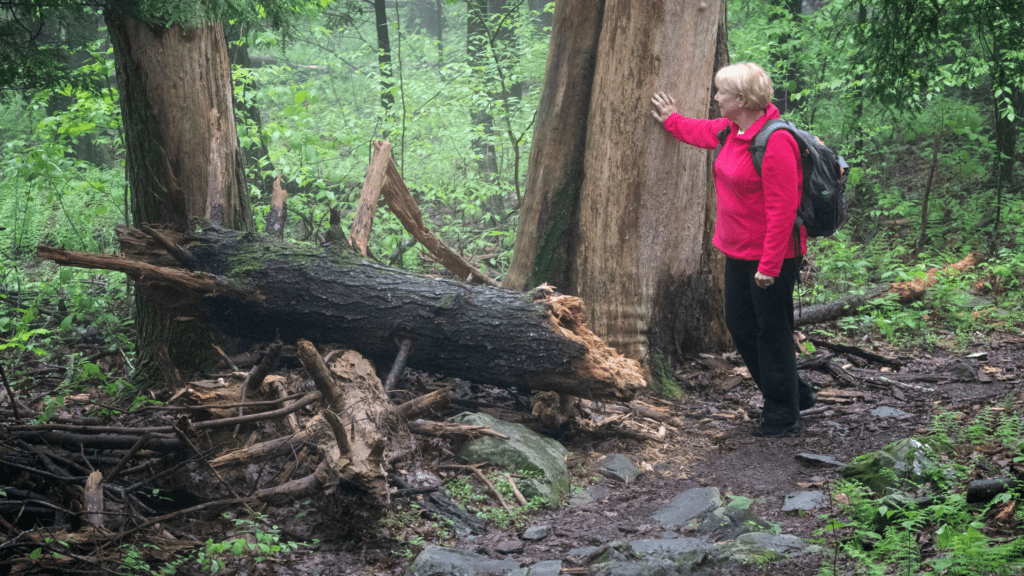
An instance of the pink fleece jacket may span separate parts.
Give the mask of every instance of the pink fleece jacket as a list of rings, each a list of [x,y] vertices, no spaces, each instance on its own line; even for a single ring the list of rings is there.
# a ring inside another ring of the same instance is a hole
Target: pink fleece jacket
[[[675,113],[665,120],[664,127],[681,142],[712,150],[719,145],[718,133],[729,126],[730,133],[713,167],[718,201],[713,244],[730,258],[759,261],[758,271],[770,277],[778,277],[784,259],[796,256],[793,235],[793,226],[801,195],[802,173],[798,146],[791,134],[783,130],[775,131],[769,139],[762,165],[762,175],[755,170],[749,149],[753,138],[767,120],[781,117],[774,104],[769,104],[766,113],[741,135],[737,125],[726,118],[707,120],[688,118]],[[806,230],[800,226],[800,254],[806,253]]]

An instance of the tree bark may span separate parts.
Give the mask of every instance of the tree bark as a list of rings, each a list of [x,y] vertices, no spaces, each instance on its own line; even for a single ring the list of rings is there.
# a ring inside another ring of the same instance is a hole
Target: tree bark
[[[640,365],[609,350],[585,325],[583,305],[580,299],[546,292],[538,302],[519,292],[415,275],[366,261],[349,251],[335,251],[283,242],[268,238],[249,242],[238,232],[210,228],[190,241],[175,239],[189,254],[188,262],[199,272],[190,272],[171,265],[160,267],[130,259],[137,253],[143,259],[152,258],[155,241],[139,231],[123,229],[122,246],[128,258],[78,253],[40,247],[37,254],[65,265],[118,270],[161,289],[181,301],[196,300],[205,317],[225,334],[256,341],[272,341],[277,331],[285,342],[304,338],[321,343],[335,343],[357,351],[381,365],[388,365],[397,353],[396,335],[407,335],[414,342],[408,366],[496,386],[526,386],[585,398],[629,400],[644,383]]]
[[[537,111],[533,142],[531,147],[525,194],[516,239],[513,261],[502,285],[515,290],[526,290],[546,283],[564,291],[571,290],[577,243],[579,198],[587,134],[587,124],[605,0],[562,0],[556,4],[544,85]]]
[[[649,101],[654,91],[665,91],[676,97],[682,115],[704,119],[709,114],[717,49],[724,40],[724,2],[674,2],[662,0],[647,3],[607,0],[599,45],[589,119],[579,217],[579,241],[572,292],[588,303],[588,324],[611,346],[633,359],[671,357],[703,349],[728,347],[721,287],[721,258],[709,242],[715,203],[708,151],[680,144],[651,118]]]
[[[235,229],[251,231],[254,227],[235,131],[230,69],[223,26],[211,23],[184,30],[179,27],[166,28],[138,20],[128,4],[109,5],[104,14],[113,49],[125,129],[126,172],[131,192],[131,210],[134,223],[168,223],[183,231],[192,217],[208,218]],[[206,326],[192,319],[194,310],[184,308],[168,309],[157,302],[168,303],[161,294],[139,289],[136,294],[137,361],[135,378],[143,383],[160,379],[155,353],[166,343],[173,362],[186,376],[216,360]]]

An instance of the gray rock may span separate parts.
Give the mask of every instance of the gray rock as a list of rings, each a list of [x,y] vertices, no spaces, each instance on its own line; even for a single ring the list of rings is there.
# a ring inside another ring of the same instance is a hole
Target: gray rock
[[[697,533],[701,536],[717,542],[732,540],[742,534],[763,528],[762,524],[748,508],[742,508],[734,506],[725,506],[716,509],[707,514],[697,528]]]
[[[681,536],[677,533],[672,531],[666,531],[662,533],[662,539],[676,539],[680,537]]]
[[[979,373],[975,361],[963,361],[954,365],[950,370],[951,375],[959,380],[969,382],[973,382],[978,380]]]
[[[796,455],[797,459],[808,463],[839,468],[845,467],[845,464],[829,456],[807,453],[801,453]]]
[[[920,483],[926,481],[925,472],[935,469],[937,465],[927,454],[929,448],[917,440],[911,439],[904,439],[891,443],[881,450],[857,457],[841,472],[844,477],[857,480],[877,493],[882,493],[893,486],[894,481],[907,479]]]
[[[680,567],[671,560],[659,558],[647,558],[639,561],[616,560],[600,566],[592,566],[596,569],[595,576],[662,576],[680,574]]]
[[[876,418],[901,418],[911,416],[913,415],[904,411],[888,406],[880,406],[874,409],[869,413]]]
[[[549,526],[543,525],[539,526],[533,526],[526,529],[521,537],[525,540],[532,541],[538,541],[547,537],[550,532]]]
[[[788,534],[781,534],[775,535],[762,532],[752,532],[738,537],[735,541],[732,549],[734,554],[739,552],[743,549],[755,551],[771,551],[787,555],[798,553],[806,549],[807,544],[798,537]]]
[[[678,559],[692,559],[701,560],[707,556],[718,556],[719,549],[715,545],[706,543],[696,538],[678,538],[669,540],[659,539],[646,539],[631,541],[629,545],[631,551],[638,557],[654,556],[663,558]]]
[[[614,491],[612,488],[603,484],[596,484],[572,495],[569,502],[569,507],[579,507],[597,501],[607,499]]]
[[[525,547],[525,543],[521,540],[515,539],[517,540],[504,540],[498,543],[494,547],[495,551],[506,555],[516,553],[523,551]]]
[[[724,505],[717,487],[711,487],[692,489],[678,495],[654,514],[653,518],[665,527],[684,526],[692,519]]]
[[[641,471],[628,457],[618,454],[609,454],[600,459],[600,463],[602,467],[600,473],[606,477],[616,481],[628,484],[633,482],[640,475]]]
[[[791,493],[787,495],[782,509],[783,511],[804,510],[811,510],[825,504],[827,501],[825,494],[821,491],[816,490],[814,491],[804,491]]]
[[[465,461],[478,462],[484,461],[513,470],[539,473],[543,478],[544,483],[550,490],[548,494],[548,506],[555,507],[570,491],[570,482],[565,460],[568,453],[563,446],[553,439],[542,436],[519,424],[508,423],[484,414],[462,413],[449,419],[461,424],[489,426],[496,431],[508,436],[508,440],[487,436],[467,443],[459,454]],[[533,486],[522,492],[527,497],[527,491],[537,487]],[[532,483],[523,481],[523,486],[528,486]]]
[[[519,563],[513,560],[496,560],[467,551],[434,546],[428,546],[417,556],[411,567],[411,571],[418,576],[473,576],[477,574],[496,573],[504,574],[519,569]]]
[[[582,547],[570,549],[567,553],[567,556],[578,559],[583,558],[598,550],[600,548],[596,546],[589,546],[585,547]]]
[[[561,561],[557,560],[539,562],[530,566],[511,572],[508,576],[557,576],[561,573],[562,567]]]

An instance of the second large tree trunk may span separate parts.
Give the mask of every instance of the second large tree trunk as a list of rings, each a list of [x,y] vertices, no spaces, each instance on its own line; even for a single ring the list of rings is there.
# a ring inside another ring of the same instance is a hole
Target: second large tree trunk
[[[139,20],[128,4],[110,5],[104,13],[114,53],[125,132],[126,172],[130,189],[132,220],[137,223],[168,223],[183,231],[192,217],[205,217],[228,227],[250,231],[254,229],[235,128],[230,69],[223,27],[214,23],[184,30],[178,26],[167,28]],[[159,372],[155,358],[164,345],[186,375],[213,358],[207,328],[199,322],[179,319],[196,316],[183,308],[169,312],[153,304],[158,295],[139,290],[136,294],[136,317],[138,361],[135,377],[141,381],[157,380]]]

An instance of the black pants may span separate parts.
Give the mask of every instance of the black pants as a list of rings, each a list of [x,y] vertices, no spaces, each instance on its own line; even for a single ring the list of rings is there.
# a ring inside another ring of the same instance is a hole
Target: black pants
[[[755,276],[759,262],[727,258],[725,272],[725,302],[727,327],[739,352],[764,398],[762,422],[771,425],[787,425],[799,420],[799,403],[810,401],[811,387],[797,380],[795,345],[793,338],[793,292],[799,272],[800,257],[785,259],[779,275],[771,286],[762,289],[756,285]]]

